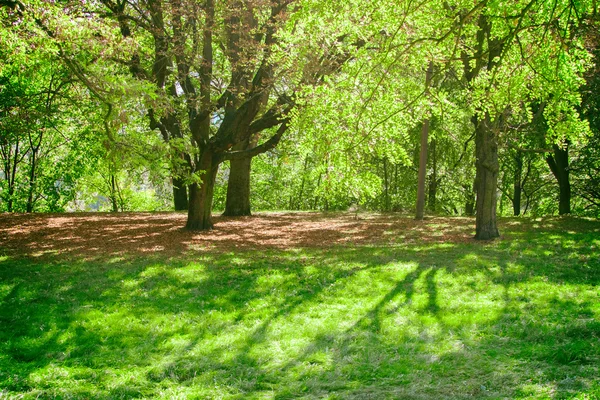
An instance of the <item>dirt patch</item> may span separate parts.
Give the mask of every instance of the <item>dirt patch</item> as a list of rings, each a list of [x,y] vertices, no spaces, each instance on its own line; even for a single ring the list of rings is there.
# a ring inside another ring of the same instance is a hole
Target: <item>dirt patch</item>
[[[336,245],[396,244],[417,241],[426,243],[459,242],[472,241],[475,220],[471,218],[450,218],[436,217],[420,222],[408,217],[390,214],[375,214],[361,215],[358,219],[354,214],[342,213],[334,214],[312,213],[259,213],[253,216],[237,218],[215,217],[215,229],[207,232],[192,232],[182,229],[186,219],[185,213],[88,213],[66,214],[0,214],[0,250],[3,254],[12,256],[75,255],[79,256],[144,255],[151,253],[177,254],[208,250],[232,251],[246,249],[327,247]]]

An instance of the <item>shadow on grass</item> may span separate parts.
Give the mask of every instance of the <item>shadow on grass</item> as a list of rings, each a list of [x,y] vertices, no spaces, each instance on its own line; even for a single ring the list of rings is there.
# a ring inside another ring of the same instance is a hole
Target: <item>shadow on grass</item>
[[[434,398],[573,397],[579,394],[600,395],[596,364],[600,361],[599,252],[596,237],[585,232],[513,232],[512,238],[485,246],[478,244],[410,244],[401,246],[257,251],[165,257],[136,255],[94,260],[47,258],[43,260],[3,257],[0,268],[0,393],[37,397],[133,398],[137,397],[228,398]]]

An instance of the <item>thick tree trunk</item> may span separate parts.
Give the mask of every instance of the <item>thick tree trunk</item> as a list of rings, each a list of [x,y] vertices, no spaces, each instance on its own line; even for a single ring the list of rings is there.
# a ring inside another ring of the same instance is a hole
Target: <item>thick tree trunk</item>
[[[228,216],[247,216],[251,215],[250,195],[250,185],[251,163],[252,159],[249,157],[247,158],[230,160],[230,167],[225,208],[223,215]],[[249,143],[245,141],[233,147],[233,150],[247,150],[250,146],[254,147],[255,143]]]
[[[497,183],[499,167],[497,138],[491,127],[491,120],[487,115],[482,121],[475,117],[473,119],[476,131],[476,191],[477,195],[476,206],[476,232],[475,239],[480,240],[489,240],[500,236],[497,227],[496,217],[497,195]]]
[[[250,187],[251,167],[252,157],[230,160],[230,170],[225,209],[223,215],[228,216],[247,216],[251,215],[250,193]],[[233,150],[247,150],[256,147],[259,137],[255,135],[233,147]]]
[[[514,185],[513,183],[514,192],[512,201],[513,205],[513,212],[514,216],[519,216],[521,213],[522,182],[523,160],[523,156],[522,152],[518,151],[515,157],[515,162]]]
[[[186,186],[183,178],[177,178],[173,177],[173,191],[174,207],[176,211],[183,211],[188,209],[188,199],[187,186]]]
[[[197,169],[205,172],[201,175],[202,183],[194,183],[190,185],[188,215],[186,229],[191,230],[209,230],[213,228],[212,215],[212,206],[214,190],[214,186],[216,175],[218,168],[218,163],[214,162],[214,155],[208,151],[201,155],[200,162]]]
[[[549,155],[545,158],[548,164],[559,185],[559,215],[563,215],[570,214],[571,211],[570,206],[571,192],[569,168],[568,144],[563,148],[556,145],[553,146],[554,156]]]
[[[250,185],[251,163],[252,159],[250,157],[242,159],[230,161],[230,170],[228,182],[225,210],[223,215],[228,216],[247,216],[251,215],[250,195]]]

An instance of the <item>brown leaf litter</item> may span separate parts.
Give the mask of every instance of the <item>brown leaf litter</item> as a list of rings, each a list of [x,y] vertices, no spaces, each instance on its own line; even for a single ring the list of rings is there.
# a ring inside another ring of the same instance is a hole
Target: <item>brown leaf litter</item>
[[[410,217],[393,214],[365,214],[358,217],[352,213],[261,213],[248,217],[214,217],[215,230],[203,232],[193,232],[184,230],[186,214],[166,211],[165,213],[93,213],[51,214],[0,214],[0,255],[25,256],[59,255],[72,256],[148,255],[154,253],[173,255],[210,250],[224,251],[303,248],[323,248],[339,245],[353,246],[368,245],[401,244],[419,241],[425,243],[467,242],[473,240],[474,218],[444,217],[433,217],[423,221],[416,221]]]

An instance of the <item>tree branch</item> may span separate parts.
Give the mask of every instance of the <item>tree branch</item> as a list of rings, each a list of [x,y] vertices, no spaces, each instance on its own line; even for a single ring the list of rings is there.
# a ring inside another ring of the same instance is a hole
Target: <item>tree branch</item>
[[[250,149],[246,150],[234,151],[228,152],[223,154],[220,161],[231,160],[237,160],[246,158],[250,158],[270,150],[276,147],[279,142],[281,138],[288,128],[289,119],[285,119],[284,121],[277,131],[275,135],[268,140],[262,144]]]

